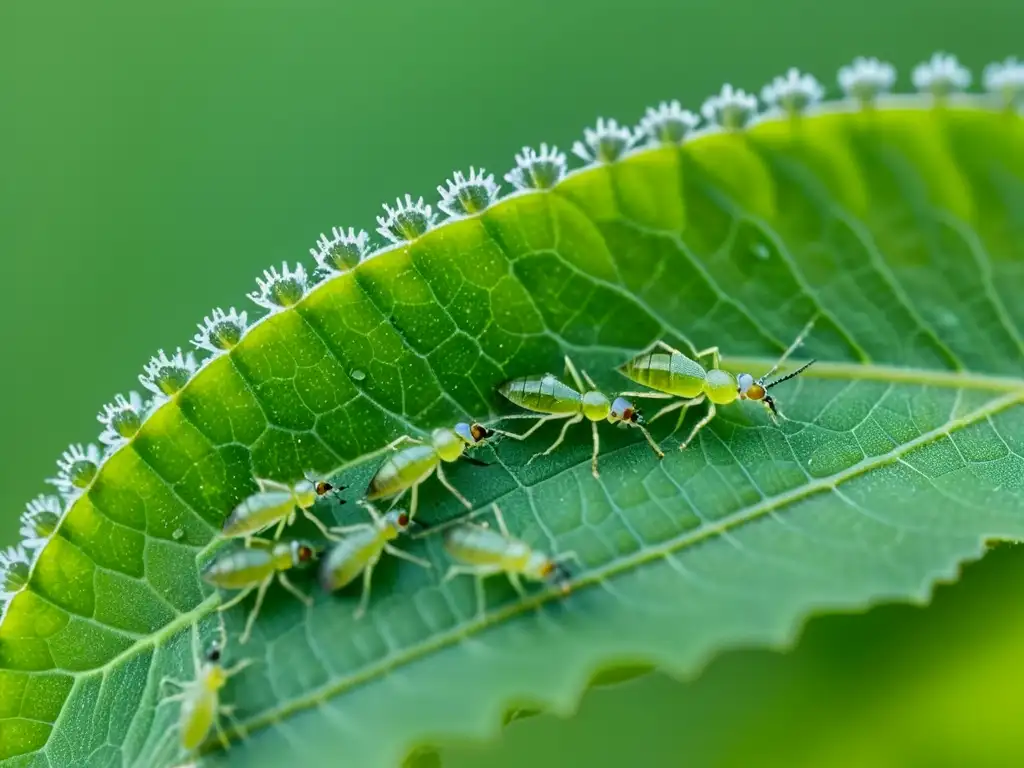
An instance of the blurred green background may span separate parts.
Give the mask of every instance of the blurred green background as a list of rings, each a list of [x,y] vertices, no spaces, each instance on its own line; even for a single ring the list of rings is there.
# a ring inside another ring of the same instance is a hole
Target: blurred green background
[[[1018,0],[866,0],[855,4],[817,0],[653,2],[451,2],[180,1],[175,3],[14,1],[0,6],[0,241],[5,291],[0,305],[2,462],[0,541],[14,543],[18,515],[68,442],[95,439],[95,412],[117,392],[138,387],[135,376],[155,349],[186,345],[196,323],[215,305],[247,307],[245,295],[264,266],[307,257],[318,233],[336,225],[371,228],[381,202],[407,192],[436,199],[434,188],[456,169],[482,165],[502,175],[523,143],[554,142],[565,148],[598,114],[634,122],[648,105],[676,96],[693,109],[724,81],[754,89],[792,64],[808,69],[832,86],[837,67],[862,53],[895,61],[905,86],[911,65],[937,49],[951,50],[972,68],[1021,51],[1024,7]],[[534,718],[514,724],[497,747],[449,750],[450,765],[943,766],[1024,764],[1023,644],[1024,549],[1005,548],[971,569],[965,582],[945,590],[934,608],[880,608],[863,617],[816,619],[795,654],[729,653],[690,686],[655,677],[591,693],[577,719]]]

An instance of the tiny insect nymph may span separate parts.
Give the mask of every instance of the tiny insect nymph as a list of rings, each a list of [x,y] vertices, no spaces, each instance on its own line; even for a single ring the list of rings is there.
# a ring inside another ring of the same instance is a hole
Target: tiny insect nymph
[[[333,546],[322,560],[319,573],[321,586],[328,592],[343,588],[362,574],[363,580],[361,599],[354,615],[357,620],[364,615],[370,598],[372,573],[384,552],[429,569],[430,563],[397,548],[390,543],[407,531],[412,517],[403,509],[393,509],[382,516],[370,503],[363,503],[373,522],[333,529],[347,534]]]
[[[476,582],[477,613],[481,616],[485,610],[484,578],[503,572],[521,597],[526,594],[522,579],[547,582],[554,581],[561,583],[563,593],[567,591],[571,575],[563,564],[567,560],[578,560],[574,552],[566,552],[554,557],[534,549],[524,542],[510,535],[499,507],[495,503],[492,508],[499,530],[495,531],[484,525],[466,522],[458,524],[445,535],[444,546],[450,557],[457,561],[446,573],[444,581],[466,574],[475,576]]]
[[[738,400],[750,400],[762,402],[774,424],[785,418],[768,392],[770,388],[799,375],[816,361],[811,360],[793,371],[773,381],[768,381],[794,350],[802,344],[814,325],[816,316],[808,324],[770,370],[756,380],[750,373],[742,373],[737,376],[719,368],[720,354],[718,346],[696,352],[693,359],[663,342],[657,342],[651,350],[641,353],[619,367],[618,371],[635,382],[657,391],[627,392],[626,396],[661,399],[683,398],[664,407],[653,417],[653,421],[674,410],[683,409],[678,422],[682,423],[686,409],[708,400],[709,405],[707,413],[693,428],[680,448],[685,449],[695,437],[716,415],[716,406],[728,404]],[[711,356],[711,367],[706,370],[697,360],[705,356]]]
[[[418,506],[418,487],[434,473],[444,487],[458,499],[468,510],[473,506],[448,480],[441,464],[454,462],[463,457],[472,461],[465,453],[466,449],[481,445],[494,435],[495,431],[476,423],[459,423],[453,428],[438,428],[432,432],[429,443],[422,442],[413,437],[403,436],[392,442],[386,449],[395,449],[405,441],[411,444],[396,451],[384,462],[370,481],[366,498],[371,501],[394,497],[396,502],[406,491],[410,491],[409,517],[414,519]]]
[[[255,534],[273,525],[278,525],[272,538],[279,539],[285,527],[295,522],[297,508],[307,518],[316,525],[325,538],[332,538],[328,528],[312,513],[311,509],[317,498],[335,489],[328,484],[304,479],[293,485],[289,485],[266,479],[257,479],[259,490],[238,504],[225,520],[221,534],[227,538],[243,537],[248,540]]]
[[[514,379],[504,383],[498,389],[499,393],[516,405],[542,415],[508,416],[502,418],[536,418],[538,422],[521,435],[504,431],[500,434],[519,440],[527,438],[547,422],[554,420],[567,419],[556,441],[546,450],[533,456],[530,460],[550,454],[562,444],[570,427],[586,419],[591,422],[593,443],[592,462],[592,475],[599,478],[598,468],[599,438],[597,423],[605,420],[617,425],[636,427],[642,434],[659,459],[665,456],[644,425],[645,421],[640,412],[623,394],[611,400],[599,390],[585,370],[580,375],[570,358],[565,356],[565,366],[576,386],[576,390],[565,384],[552,374]]]
[[[253,661],[246,658],[227,670],[221,665],[222,645],[214,642],[202,657],[198,650],[196,636],[198,628],[192,636],[194,680],[181,681],[166,677],[160,682],[160,691],[166,684],[178,688],[178,693],[165,698],[164,701],[180,701],[179,732],[181,746],[190,753],[198,749],[206,739],[211,728],[215,728],[218,739],[225,750],[229,749],[229,742],[220,722],[221,715],[233,720],[234,706],[225,706],[220,703],[220,692],[229,678],[248,666]],[[238,723],[233,724],[240,735],[244,735],[244,730]]]
[[[312,605],[312,599],[297,589],[287,577],[285,572],[290,569],[307,566],[316,558],[317,547],[309,542],[299,540],[268,542],[253,540],[256,545],[222,553],[208,565],[202,575],[204,580],[222,589],[242,590],[218,609],[222,611],[227,610],[240,602],[255,590],[257,594],[254,606],[249,614],[239,642],[243,645],[247,642],[269,586],[275,579],[305,605]]]

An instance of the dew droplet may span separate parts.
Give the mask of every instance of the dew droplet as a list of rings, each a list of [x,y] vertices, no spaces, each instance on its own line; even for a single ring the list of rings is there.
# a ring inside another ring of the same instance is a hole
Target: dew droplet
[[[174,540],[177,541],[183,538],[185,534],[184,528],[179,527],[174,530],[171,535]]]
[[[758,258],[765,260],[769,259],[771,254],[769,248],[763,243],[756,243],[751,249],[754,255]]]
[[[355,369],[350,374],[351,378],[356,381],[363,381],[366,377],[366,373],[361,370]]]

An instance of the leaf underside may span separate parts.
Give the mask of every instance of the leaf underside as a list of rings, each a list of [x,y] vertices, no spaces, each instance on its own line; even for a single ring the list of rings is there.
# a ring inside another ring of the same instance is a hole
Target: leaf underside
[[[191,635],[238,637],[252,600],[223,614],[198,574],[225,514],[254,488],[253,475],[293,481],[311,467],[349,485],[347,506],[320,501],[317,514],[344,524],[360,518],[355,503],[391,438],[513,411],[494,391],[508,377],[560,371],[567,352],[608,392],[636,388],[613,371],[616,365],[659,338],[683,348],[719,345],[727,368],[762,374],[816,311],[822,315],[797,358],[821,362],[773,392],[789,420],[774,428],[754,403],[728,405],[685,453],[675,449],[699,414],[674,433],[674,417],[652,425],[668,457],[659,462],[636,432],[601,425],[601,479],[590,477],[590,430],[580,425],[556,454],[525,465],[558,434],[553,424],[522,445],[509,439],[475,453],[490,466],[450,465],[446,475],[481,510],[498,501],[512,532],[550,552],[575,551],[581,562],[567,598],[536,587],[524,601],[500,577],[487,582],[488,612],[476,617],[472,579],[439,583],[447,564],[437,536],[401,543],[435,565],[431,572],[385,558],[375,574],[369,615],[355,622],[358,588],[322,595],[308,573],[294,580],[317,598],[311,609],[272,587],[249,645],[229,644],[226,661],[256,660],[221,692],[250,734],[225,753],[209,741],[209,763],[389,766],[418,744],[491,735],[514,708],[571,712],[583,687],[602,669],[651,665],[685,676],[724,647],[789,644],[805,616],[821,610],[856,609],[889,599],[926,601],[932,585],[982,553],[987,539],[1024,539],[1024,126],[1015,116],[973,108],[928,109],[922,106],[764,122],[744,134],[712,134],[572,174],[552,191],[515,195],[474,218],[451,222],[318,287],[299,304],[258,324],[231,353],[210,363],[105,464],[95,484],[75,504],[0,626],[0,752],[10,765],[163,765],[182,760],[173,732],[179,709],[157,695],[161,677],[191,678]],[[420,518],[436,523],[462,514],[462,507],[431,479],[421,493]]]

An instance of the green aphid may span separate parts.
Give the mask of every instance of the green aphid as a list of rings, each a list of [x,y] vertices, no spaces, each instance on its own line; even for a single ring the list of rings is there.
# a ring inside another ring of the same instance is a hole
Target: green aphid
[[[565,356],[565,366],[576,386],[575,390],[551,374],[513,379],[499,386],[498,392],[516,405],[542,415],[538,416],[507,416],[503,418],[535,418],[538,422],[523,434],[504,432],[500,434],[519,440],[524,440],[549,421],[566,419],[558,438],[548,449],[531,457],[530,461],[550,454],[561,445],[570,427],[586,419],[591,422],[593,440],[592,475],[599,478],[598,459],[600,442],[597,423],[603,421],[639,429],[659,459],[665,456],[644,425],[645,421],[639,410],[621,394],[612,401],[598,389],[586,371],[582,372],[583,379],[570,358]]]
[[[257,592],[255,604],[248,616],[244,630],[239,642],[243,645],[247,642],[267,591],[275,579],[305,605],[312,605],[312,599],[296,588],[287,577],[286,571],[308,565],[315,559],[317,548],[314,544],[301,540],[266,542],[256,540],[257,546],[242,548],[224,552],[211,562],[202,575],[203,579],[218,588],[241,591],[230,600],[218,607],[222,611],[227,610],[240,602],[253,592]]]
[[[257,479],[259,490],[238,504],[225,520],[221,534],[227,538],[250,538],[255,534],[273,525],[278,525],[272,538],[279,539],[285,527],[294,523],[297,510],[316,525],[325,538],[332,538],[330,531],[311,511],[316,499],[336,489],[328,483],[307,478],[293,485],[289,485],[266,479]]]
[[[411,516],[403,509],[393,509],[382,516],[370,503],[364,503],[372,519],[371,523],[358,524],[335,530],[348,534],[333,546],[321,561],[319,576],[321,585],[328,592],[343,588],[362,574],[363,584],[361,599],[355,614],[357,620],[365,614],[370,597],[372,572],[384,552],[429,569],[430,563],[395,547],[390,543],[407,530],[411,522]]]
[[[729,404],[737,400],[750,400],[762,402],[774,424],[783,417],[774,400],[768,393],[769,389],[800,374],[816,361],[812,360],[775,381],[768,381],[796,348],[802,344],[814,325],[816,315],[769,371],[756,380],[750,373],[742,373],[737,376],[720,368],[720,352],[717,346],[695,352],[696,359],[710,355],[711,367],[706,370],[700,363],[660,340],[651,350],[641,353],[619,367],[620,372],[633,381],[657,391],[627,392],[623,396],[659,399],[684,398],[663,408],[651,419],[652,422],[667,413],[681,409],[685,412],[678,418],[681,424],[686,410],[707,400],[709,404],[708,412],[694,427],[679,449],[685,449],[693,439],[716,415],[716,405]]]
[[[484,525],[465,522],[459,524],[446,534],[444,544],[446,552],[458,563],[451,566],[445,576],[444,581],[466,574],[476,576],[476,588],[478,615],[483,614],[485,607],[483,579],[503,572],[522,597],[526,595],[522,579],[541,582],[559,582],[564,593],[568,592],[571,575],[562,564],[567,560],[577,560],[575,553],[567,552],[554,557],[533,548],[524,542],[511,536],[499,507],[495,503],[492,507],[499,530],[494,530]]]
[[[394,452],[381,466],[370,481],[366,498],[371,501],[393,497],[398,498],[407,491],[411,491],[409,518],[414,519],[418,506],[418,486],[433,475],[469,510],[473,505],[447,480],[442,467],[442,463],[451,463],[464,456],[466,449],[482,445],[497,432],[480,424],[459,423],[453,428],[438,428],[433,431],[428,444],[408,436],[403,436],[392,442],[386,449],[395,449],[405,441],[413,444]]]

